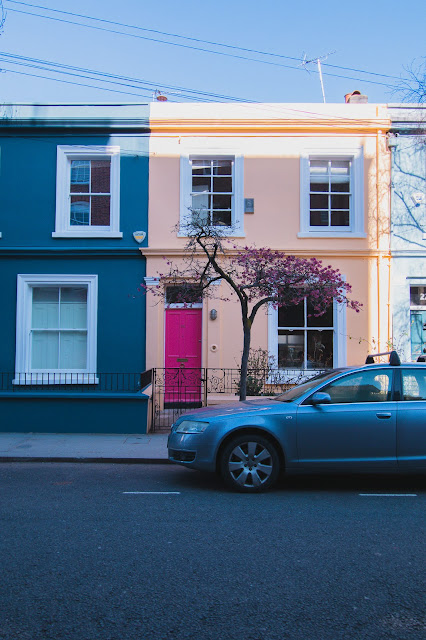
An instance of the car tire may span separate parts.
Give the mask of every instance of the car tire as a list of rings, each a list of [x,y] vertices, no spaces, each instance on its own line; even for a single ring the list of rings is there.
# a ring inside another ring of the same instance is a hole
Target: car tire
[[[228,487],[235,491],[247,493],[254,493],[267,490],[275,484],[280,474],[280,460],[277,448],[269,439],[257,434],[243,434],[230,440],[221,453],[220,464],[221,476]]]

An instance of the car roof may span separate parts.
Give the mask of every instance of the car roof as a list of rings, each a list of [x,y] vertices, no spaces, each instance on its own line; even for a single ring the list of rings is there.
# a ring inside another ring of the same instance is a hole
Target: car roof
[[[331,369],[329,373],[340,373],[356,371],[367,370],[378,368],[383,369],[397,369],[401,367],[420,368],[426,368],[426,362],[404,362],[400,364],[378,363],[367,364],[356,366],[355,365]]]

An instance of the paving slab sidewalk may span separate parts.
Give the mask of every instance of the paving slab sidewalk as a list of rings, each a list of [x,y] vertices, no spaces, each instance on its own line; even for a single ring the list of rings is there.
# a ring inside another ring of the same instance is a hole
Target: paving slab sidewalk
[[[0,433],[0,462],[23,462],[27,461],[60,462],[101,462],[168,463],[167,446],[167,439],[168,435],[163,433],[142,435],[134,434],[57,434],[23,433]]]

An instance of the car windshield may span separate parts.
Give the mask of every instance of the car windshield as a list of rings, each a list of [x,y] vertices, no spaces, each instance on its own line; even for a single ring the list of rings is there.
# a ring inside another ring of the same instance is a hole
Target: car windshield
[[[325,382],[329,379],[336,375],[340,370],[335,368],[334,370],[324,373],[318,375],[301,384],[297,385],[280,395],[272,399],[280,402],[291,402],[296,400],[308,391],[320,383]]]

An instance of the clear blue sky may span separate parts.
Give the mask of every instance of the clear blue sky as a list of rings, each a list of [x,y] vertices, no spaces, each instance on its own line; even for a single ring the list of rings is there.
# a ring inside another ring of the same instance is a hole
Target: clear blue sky
[[[322,95],[316,65],[309,65],[310,74],[299,66],[303,53],[310,59],[335,51],[323,62],[324,82],[327,102],[342,102],[344,94],[357,88],[368,95],[370,102],[397,102],[401,99],[383,84],[396,85],[399,80],[346,70],[342,67],[399,77],[413,60],[425,56],[426,3],[422,0],[412,0],[408,3],[382,0],[359,0],[355,2],[336,0],[293,2],[273,0],[155,0],[72,0],[31,0],[20,3],[2,0],[7,16],[0,39],[1,102],[85,102],[150,101],[156,88],[163,91],[172,100],[190,100],[191,93],[176,95],[166,85],[203,92],[210,101],[215,94],[260,102],[322,102]],[[81,77],[82,71],[67,69],[71,75],[54,74],[50,67],[27,59],[31,58],[134,79],[140,83],[108,77],[109,84]],[[137,27],[275,54],[271,56],[198,42],[64,14],[60,10]],[[93,86],[85,87],[35,77],[35,74]],[[186,48],[145,39],[145,37],[185,44]],[[249,60],[201,51],[197,48],[250,58]],[[26,59],[9,58],[3,54],[22,56]],[[54,17],[55,21],[28,13]],[[104,86],[113,91],[99,90],[95,86]],[[117,82],[137,85],[120,87]],[[83,24],[95,25],[98,29],[86,28]],[[100,30],[121,31],[127,35]],[[142,80],[153,84],[140,85]],[[271,64],[255,62],[254,58]],[[81,23],[76,25],[63,20]]]

